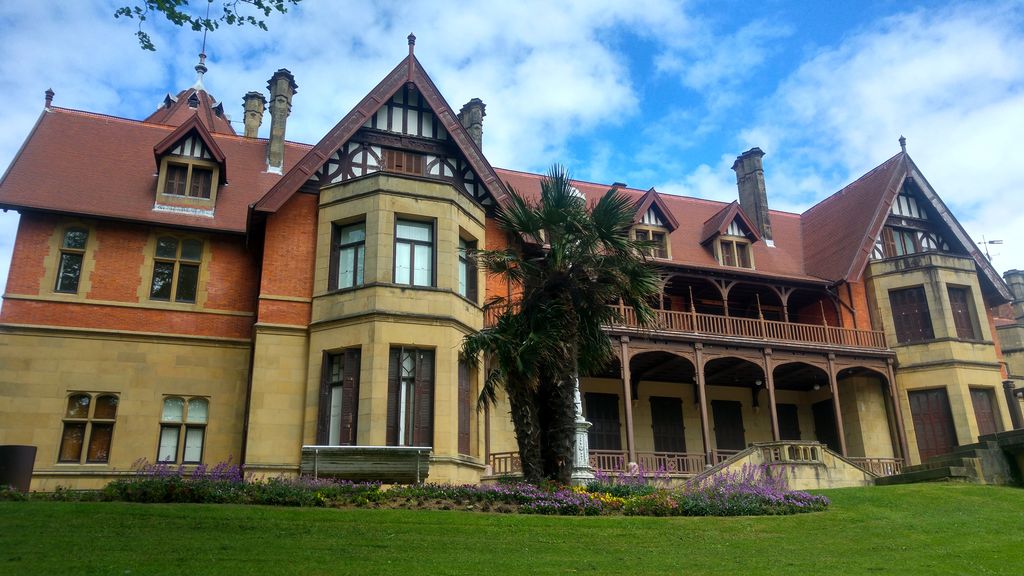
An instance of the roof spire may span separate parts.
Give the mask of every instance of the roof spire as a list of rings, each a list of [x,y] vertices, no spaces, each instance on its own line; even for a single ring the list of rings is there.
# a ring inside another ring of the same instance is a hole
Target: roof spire
[[[906,139],[905,137],[901,135],[899,139],[899,143],[901,148],[901,152],[906,153]]]
[[[199,57],[199,63],[195,67],[197,74],[197,79],[193,87],[197,90],[205,90],[203,83],[204,74],[209,70],[205,64],[206,55],[204,52],[200,52]]]
[[[204,22],[203,37],[201,50],[199,56],[199,62],[195,67],[197,74],[197,80],[193,87],[197,90],[205,90],[203,83],[203,76],[209,70],[205,64],[206,55],[205,50],[206,38],[208,29],[210,6],[213,0],[209,0],[207,5],[206,18]]]

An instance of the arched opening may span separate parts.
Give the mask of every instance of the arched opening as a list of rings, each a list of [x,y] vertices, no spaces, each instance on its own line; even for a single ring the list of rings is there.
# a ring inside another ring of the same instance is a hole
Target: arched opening
[[[839,428],[836,418],[827,372],[821,367],[802,362],[791,362],[777,365],[772,372],[776,391],[776,410],[781,440],[815,440],[823,443],[836,452],[841,452],[841,444],[839,440]]]
[[[708,361],[704,368],[707,397],[709,443],[712,448],[713,464],[718,462],[747,447],[750,442],[771,441],[773,437],[768,409],[769,402],[766,394],[762,394],[765,388],[765,376],[761,366],[749,360],[736,357],[723,357]],[[762,404],[765,408],[762,414]]]
[[[787,300],[787,308],[790,322],[815,325],[840,326],[840,321],[835,302],[824,290],[818,291],[802,289],[792,291]]]
[[[761,285],[744,283],[738,283],[729,290],[728,297],[729,316],[746,318],[782,321],[784,319],[782,302],[777,292],[769,287]]]
[[[872,464],[878,461],[896,458],[899,454],[899,442],[893,403],[890,392],[888,379],[879,371],[866,367],[857,366],[842,369],[837,374],[841,411],[848,456],[856,461],[863,459]]]
[[[695,311],[702,314],[724,315],[724,304],[720,290],[713,284],[705,279],[677,275],[672,277],[666,282],[664,290],[665,309],[674,311],[685,312]]]

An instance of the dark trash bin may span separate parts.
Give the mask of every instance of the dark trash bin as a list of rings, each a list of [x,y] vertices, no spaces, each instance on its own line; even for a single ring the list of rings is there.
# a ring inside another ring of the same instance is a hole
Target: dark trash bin
[[[0,445],[0,486],[9,485],[20,491],[25,492],[29,491],[37,448],[29,445]]]

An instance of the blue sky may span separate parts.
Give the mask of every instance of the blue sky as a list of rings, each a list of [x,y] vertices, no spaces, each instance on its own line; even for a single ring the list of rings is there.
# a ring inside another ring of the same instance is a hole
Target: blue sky
[[[278,67],[292,70],[299,86],[288,126],[288,139],[315,143],[406,54],[406,34],[417,34],[417,56],[454,109],[475,96],[487,103],[483,149],[493,166],[539,172],[555,161],[567,164],[577,178],[729,201],[736,197],[732,159],[754,145],[763,148],[769,203],[773,208],[800,212],[899,151],[897,137],[906,135],[911,156],[976,241],[998,238],[1006,244],[990,247],[996,269],[1024,268],[1024,244],[1014,234],[1024,226],[1024,192],[1015,168],[1022,165],[1018,141],[1024,127],[1024,4],[1018,2],[838,2],[615,0],[488,2],[453,1],[305,1],[286,15],[269,19],[270,32],[226,27],[208,36],[206,88],[240,121],[242,95],[249,90],[266,91],[266,81]],[[133,118],[148,116],[167,92],[175,93],[193,83],[201,35],[154,20],[145,23],[158,48],[156,53],[140,51],[134,40],[135,23],[111,17],[119,2],[84,0],[73,2],[0,2],[0,75],[6,102],[0,113],[0,169],[8,166],[42,110],[44,89],[54,88],[56,105]],[[0,214],[0,282],[4,284],[18,216]]]

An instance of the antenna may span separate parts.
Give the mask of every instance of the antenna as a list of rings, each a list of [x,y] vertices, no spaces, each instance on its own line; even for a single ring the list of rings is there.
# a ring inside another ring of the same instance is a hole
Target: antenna
[[[205,47],[209,21],[210,7],[214,0],[208,0],[206,15],[204,25],[204,31],[201,52],[205,54]]]
[[[992,259],[989,250],[988,245],[1002,245],[1004,241],[1000,239],[994,240],[986,240],[984,234],[982,237],[983,241],[981,243],[984,247],[986,257],[991,263]]]

